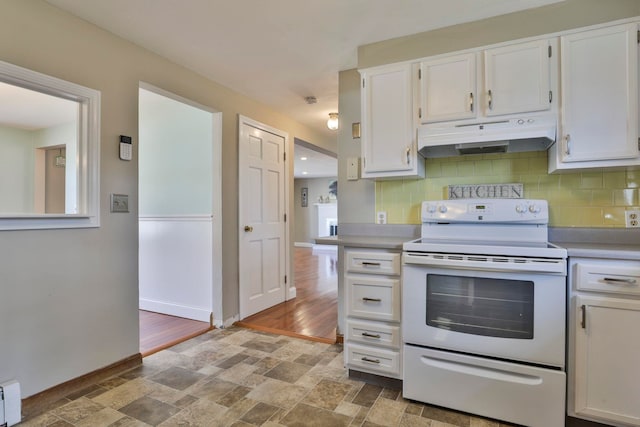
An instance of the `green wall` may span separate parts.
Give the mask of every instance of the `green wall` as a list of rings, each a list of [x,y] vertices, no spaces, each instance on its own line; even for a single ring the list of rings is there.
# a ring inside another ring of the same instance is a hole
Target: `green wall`
[[[424,200],[447,199],[447,185],[462,184],[485,184],[522,183],[524,187],[524,198],[547,199],[550,207],[550,227],[625,227],[624,211],[626,207],[640,207],[640,170],[599,170],[551,175],[547,174],[547,152],[526,152],[522,153],[473,155],[426,160],[426,179],[383,181],[376,182],[376,211],[386,211],[388,224],[420,224],[420,203]]]

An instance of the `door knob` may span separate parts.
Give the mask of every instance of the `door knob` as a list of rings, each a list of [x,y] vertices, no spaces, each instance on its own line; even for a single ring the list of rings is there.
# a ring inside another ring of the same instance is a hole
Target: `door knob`
[[[248,226],[248,225],[244,227],[244,231],[247,232],[251,232],[253,231],[253,227],[252,226]]]

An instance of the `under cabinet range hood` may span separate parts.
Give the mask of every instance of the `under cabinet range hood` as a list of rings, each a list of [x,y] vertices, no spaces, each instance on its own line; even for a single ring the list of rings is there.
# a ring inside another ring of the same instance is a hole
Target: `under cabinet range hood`
[[[496,119],[470,123],[465,122],[438,123],[423,125],[418,130],[418,151],[426,158],[454,156],[468,154],[497,153],[531,151],[545,151],[556,141],[557,116],[549,114],[549,115],[528,116],[519,118]]]

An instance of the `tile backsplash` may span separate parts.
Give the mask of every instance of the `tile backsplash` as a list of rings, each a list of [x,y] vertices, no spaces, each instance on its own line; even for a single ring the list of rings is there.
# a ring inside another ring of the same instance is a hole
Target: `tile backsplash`
[[[416,179],[381,181],[376,182],[376,211],[386,211],[388,224],[420,224],[420,203],[424,200],[447,199],[448,185],[520,183],[524,184],[524,198],[548,200],[550,213],[549,225],[553,227],[625,227],[624,208],[640,208],[640,170],[612,170],[604,169],[581,172],[570,172],[548,175],[547,170],[547,152],[525,152],[520,153],[473,155],[426,160],[426,179]]]

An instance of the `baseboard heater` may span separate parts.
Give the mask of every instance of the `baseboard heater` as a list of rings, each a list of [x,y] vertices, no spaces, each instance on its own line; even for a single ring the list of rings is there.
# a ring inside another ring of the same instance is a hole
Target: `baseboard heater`
[[[20,386],[17,381],[9,381],[4,383],[0,383],[0,426],[12,426],[19,423],[21,420],[21,399]]]

